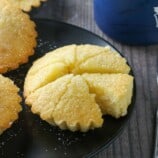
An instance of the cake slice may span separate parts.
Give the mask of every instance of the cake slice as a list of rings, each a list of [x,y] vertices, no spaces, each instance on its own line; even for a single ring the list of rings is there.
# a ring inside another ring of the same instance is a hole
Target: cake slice
[[[60,100],[62,95],[66,92],[67,86],[70,82],[73,76],[72,74],[70,75],[65,75],[65,76],[60,78],[53,82],[52,82],[41,88],[40,88],[31,94],[26,98],[26,102],[28,106],[29,104],[31,107],[32,112],[36,114],[39,114],[42,119],[47,121],[48,122],[52,124],[54,124],[52,113],[52,111],[53,111]]]
[[[75,74],[90,73],[126,73],[128,74],[130,70],[130,68],[127,64],[125,58],[121,57],[118,53],[111,51],[105,51],[89,58],[88,58],[78,65],[73,71]]]
[[[87,82],[89,86],[91,92],[96,94],[96,100],[99,105],[101,109],[103,114],[108,114],[116,118],[118,118],[127,114],[127,109],[131,102],[132,93],[133,87],[133,77],[127,74],[83,74],[82,76]]]
[[[54,121],[56,125],[57,125],[62,129],[68,129],[72,131],[76,131],[79,130],[83,132],[85,132],[89,130],[90,129],[101,127],[103,122],[101,110],[95,100],[95,95],[89,93],[89,88],[87,84],[84,79],[80,76],[79,75],[72,78],[71,82],[68,86],[67,90],[63,96],[61,97],[60,101],[55,108],[53,112]]]
[[[28,72],[29,76],[28,74],[25,80],[24,89],[24,93],[25,97],[29,95],[29,94],[33,92],[37,89],[42,87],[53,81],[62,76],[68,73],[68,69],[66,65],[63,63],[55,63],[50,65],[43,67],[45,68],[42,68],[34,74],[29,74]]]
[[[75,56],[76,46],[74,43],[73,45],[63,46],[65,47],[58,48],[52,51],[47,53],[47,54],[35,61],[33,65],[29,71],[29,74],[34,74],[42,68],[49,65],[60,62],[61,63],[65,64],[70,69],[72,69],[74,66],[75,60]]]

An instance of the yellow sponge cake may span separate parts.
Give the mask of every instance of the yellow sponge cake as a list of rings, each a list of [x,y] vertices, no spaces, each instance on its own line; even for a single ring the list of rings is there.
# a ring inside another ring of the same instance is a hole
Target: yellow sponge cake
[[[96,94],[96,100],[98,104],[99,104],[103,114],[107,114],[111,115],[116,118],[118,118],[127,114],[127,108],[131,101],[133,86],[133,77],[127,74],[84,74],[82,75],[87,82],[89,86],[91,92]]]
[[[20,104],[21,100],[21,98],[18,94],[19,89],[13,82],[13,81],[8,78],[1,75],[0,76],[0,134],[6,130],[6,129],[10,128],[14,121],[18,119],[18,114],[22,109]]]
[[[24,87],[24,94],[26,99],[26,103],[31,106],[32,112],[39,115],[44,120],[52,125],[57,126],[62,129],[68,129],[72,131],[80,131],[85,132],[91,129],[102,127],[103,121],[102,116],[107,114],[117,118],[127,115],[127,109],[131,102],[133,87],[133,77],[129,74],[130,68],[126,62],[126,59],[109,47],[102,47],[88,44],[84,45],[77,45],[73,44],[73,45],[64,46],[48,53],[36,61],[30,69],[26,77]]]
[[[66,129],[66,128],[72,131],[74,131],[79,130],[84,132],[88,130],[88,129],[92,129],[97,127],[101,127],[102,123],[103,123],[102,114],[98,104],[95,101],[95,95],[89,93],[89,89],[87,84],[83,78],[81,76],[65,75],[65,76],[60,78],[53,82],[37,90],[33,93],[26,99],[26,103],[32,105],[32,112],[35,113],[39,114],[42,119],[48,122],[53,125],[55,124],[57,125],[62,129]]]

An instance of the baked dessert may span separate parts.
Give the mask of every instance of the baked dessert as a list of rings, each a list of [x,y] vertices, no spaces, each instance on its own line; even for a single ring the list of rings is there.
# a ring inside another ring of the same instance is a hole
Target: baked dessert
[[[45,85],[50,82],[56,80],[57,78],[62,76],[68,73],[78,74],[87,73],[129,73],[130,69],[128,65],[126,64],[126,60],[123,58],[117,53],[112,50],[108,47],[101,47],[93,45],[87,45],[89,44],[85,45],[71,45],[62,47],[48,53],[46,55],[34,62],[33,66],[31,67],[25,80],[25,89],[24,93],[26,97],[28,95],[32,92],[40,87]]]
[[[10,70],[18,68],[20,64],[25,63],[28,61],[28,57],[34,53],[34,48],[36,45],[36,40],[37,34],[35,28],[35,24],[34,22],[30,20],[29,16],[19,9],[11,5],[6,1],[4,0],[0,2],[0,53],[0,73],[4,73]]]
[[[18,88],[16,85],[14,85],[13,81],[8,78],[1,75],[0,76],[0,118],[0,134],[2,134],[6,129],[10,128],[14,121],[18,119],[18,114],[21,110],[22,109],[20,104],[21,100],[21,98],[18,94],[19,89]]]
[[[90,129],[96,128],[101,126],[103,122],[102,115],[101,111],[98,104],[95,101],[95,94],[93,94],[89,93],[89,88],[86,82],[80,75],[74,76],[71,74],[61,77],[53,82],[52,82],[41,88],[40,88],[26,98],[26,103],[31,105],[32,107],[32,111],[35,113],[39,114],[42,119],[53,125],[57,125],[58,126],[62,129],[68,129],[72,131],[81,130],[79,131],[85,132]]]
[[[83,77],[87,82],[89,86],[90,92],[96,94],[96,101],[100,107],[103,114],[108,114],[116,118],[118,118],[127,114],[127,108],[131,101],[132,94],[133,88],[133,77],[127,74],[100,74],[96,73],[98,74],[84,74],[82,75]]]
[[[39,115],[44,120],[53,125],[58,126],[62,129],[68,129],[72,131],[76,131],[79,130],[83,132],[102,126],[103,122],[102,116],[107,114],[117,118],[127,115],[127,109],[131,102],[133,87],[133,77],[129,74],[130,68],[127,64],[125,59],[109,47],[103,47],[92,45],[77,45],[73,44],[59,48],[46,54],[35,62],[28,72],[25,79],[24,90],[24,95],[26,99],[26,103],[31,106],[32,112]]]
[[[31,8],[34,7],[39,7],[42,1],[43,2],[47,0],[7,0],[10,4],[14,6],[27,12],[31,11]]]

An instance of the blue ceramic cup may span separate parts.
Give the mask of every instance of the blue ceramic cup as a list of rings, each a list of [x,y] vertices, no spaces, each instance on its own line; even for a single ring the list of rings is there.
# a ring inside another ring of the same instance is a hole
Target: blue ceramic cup
[[[145,45],[158,44],[158,0],[94,0],[94,13],[95,19],[98,25],[103,32],[113,39],[126,44],[135,45]]]

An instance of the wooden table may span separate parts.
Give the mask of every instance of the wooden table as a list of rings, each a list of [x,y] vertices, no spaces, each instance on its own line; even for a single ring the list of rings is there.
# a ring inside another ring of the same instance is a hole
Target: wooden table
[[[156,82],[156,77],[158,70],[157,60],[158,54],[158,46],[140,47],[134,47],[128,46],[115,42],[102,33],[99,29],[95,23],[93,15],[93,0],[49,0],[39,8],[33,10],[32,15],[34,17],[55,19],[59,20],[79,26],[97,34],[107,40],[114,45],[117,49],[121,51],[128,60],[131,65],[132,65],[136,79],[136,89],[137,93],[136,104],[133,114],[130,120],[128,125],[118,139],[113,143],[106,149],[94,156],[96,158],[149,158],[153,156],[154,140],[155,116],[156,108],[158,104],[158,90]]]

